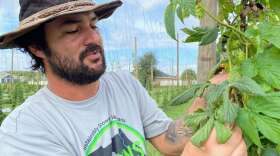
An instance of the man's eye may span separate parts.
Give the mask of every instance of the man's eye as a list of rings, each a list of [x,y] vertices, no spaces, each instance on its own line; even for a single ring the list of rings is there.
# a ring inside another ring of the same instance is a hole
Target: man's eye
[[[66,31],[67,34],[71,34],[76,33],[80,30],[77,29],[76,30]]]
[[[92,29],[96,30],[94,29],[98,29],[99,28],[95,25],[91,26],[92,28]]]

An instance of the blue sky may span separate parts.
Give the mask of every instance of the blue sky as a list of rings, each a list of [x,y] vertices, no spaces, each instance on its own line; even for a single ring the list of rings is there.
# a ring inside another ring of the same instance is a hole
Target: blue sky
[[[157,67],[162,70],[170,74],[175,74],[176,56],[176,42],[171,39],[165,32],[163,17],[165,7],[168,5],[169,0],[124,0],[123,6],[116,11],[113,16],[108,19],[99,22],[98,25],[103,36],[106,56],[108,66],[108,70],[125,69],[125,70],[132,69],[132,59],[134,47],[134,38],[137,37],[137,58],[141,57],[145,52],[153,52],[157,59]],[[16,29],[18,22],[19,7],[18,0],[0,0],[0,34]],[[196,69],[197,52],[198,46],[195,44],[184,44],[180,43],[180,69],[191,68]],[[16,52],[14,56],[14,68],[17,70],[29,70],[30,62],[30,58],[26,55],[19,52]],[[0,50],[0,71],[11,69],[11,50]],[[200,23],[194,17],[185,20],[185,26],[190,27],[196,26]],[[96,0],[97,3],[102,3],[107,2],[110,0]],[[185,36],[180,33],[180,37],[182,40]],[[182,28],[184,26],[177,24],[178,28]]]

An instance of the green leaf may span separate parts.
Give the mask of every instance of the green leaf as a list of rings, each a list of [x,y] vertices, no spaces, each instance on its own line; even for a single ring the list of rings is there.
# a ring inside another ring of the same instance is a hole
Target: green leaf
[[[229,81],[224,81],[223,83],[216,85],[211,85],[213,86],[208,88],[210,89],[207,91],[206,98],[205,96],[208,105],[212,105],[213,103],[217,102],[217,100],[221,97],[223,93],[226,89],[229,83],[227,82]]]
[[[172,3],[170,3],[167,7],[165,11],[164,22],[165,20],[165,27],[167,32],[169,36],[175,40],[176,40],[175,24],[175,15],[176,5]]]
[[[191,140],[194,145],[199,147],[199,145],[200,147],[202,143],[207,140],[209,136],[214,125],[214,119],[212,118],[210,118],[205,125],[201,128],[192,136]]]
[[[234,122],[236,118],[238,113],[239,107],[237,104],[231,102],[228,96],[229,96],[229,92],[228,90],[224,92],[223,96],[223,100],[224,114],[225,121],[226,123],[230,123],[230,124],[234,123]]]
[[[269,147],[265,149],[264,149],[262,153],[262,156],[279,156],[279,154],[276,149],[274,149]]]
[[[266,95],[268,96],[262,97],[251,97],[248,101],[248,105],[251,109],[253,111],[257,113],[262,113],[268,116],[275,118],[280,119],[280,96]]]
[[[211,84],[207,82],[207,83],[202,84],[200,88],[197,90],[196,95],[198,97],[202,97],[204,93],[206,88],[210,85],[211,85]]]
[[[280,123],[276,121],[276,120],[266,116],[260,115],[256,115],[256,118],[257,126],[260,132],[268,139],[273,142],[277,144],[280,144]]]
[[[220,122],[224,124],[225,122],[224,112],[224,108],[223,105],[221,106],[220,107],[216,109],[215,115],[215,119]]]
[[[264,23],[259,24],[260,36],[261,38],[268,41],[277,47],[280,48],[280,25],[275,25],[271,23],[264,22]]]
[[[249,94],[254,95],[264,96],[265,94],[261,87],[262,86],[260,86],[252,79],[247,77],[243,77],[239,80],[234,81],[229,85],[232,87],[233,87],[242,92],[245,92]]]
[[[194,85],[189,89],[184,92],[180,95],[171,100],[170,105],[179,105],[187,102],[194,97],[198,89],[202,86],[204,85],[202,84],[198,84]]]
[[[182,31],[187,34],[190,35],[192,35],[196,33],[196,31],[194,31],[186,27],[187,28],[183,28]]]
[[[242,75],[243,76],[251,78],[256,76],[258,72],[255,64],[252,59],[248,59],[242,63],[241,66],[240,70]]]
[[[275,10],[275,12],[278,12],[278,17],[280,14],[279,15],[280,8],[280,1],[278,0],[269,0],[270,5],[271,9]]]
[[[209,30],[209,28],[205,27],[207,28],[196,27],[194,28],[192,29],[194,30],[187,29],[189,28],[184,28],[183,31],[187,34],[189,35],[185,41],[183,41],[187,43],[190,42],[200,42],[202,38]]]
[[[238,114],[236,122],[238,126],[242,129],[243,133],[256,145],[260,147],[262,147],[257,129],[256,122],[252,115],[247,111],[246,111],[243,109],[241,109]]]
[[[199,45],[201,46],[209,44],[213,42],[217,39],[218,35],[219,29],[218,27],[213,27],[215,28],[212,28],[202,37]]]
[[[217,133],[217,137],[218,143],[223,144],[227,142],[230,137],[231,137],[232,133],[230,129],[225,127],[224,125],[217,121],[215,123],[215,128]]]
[[[258,74],[262,79],[263,80],[270,85],[275,88],[280,89],[280,60],[280,50],[274,47],[270,48],[266,48],[263,54],[258,55],[256,62],[256,65],[258,70]]]
[[[181,0],[180,5],[183,9],[184,7],[184,11],[185,11],[187,15],[195,15],[196,0]]]
[[[191,114],[186,116],[185,121],[185,122],[188,127],[193,127],[191,128],[195,129],[199,126],[201,122],[206,120],[208,117],[206,112],[195,112]]]
[[[280,153],[280,145],[279,143],[276,147],[277,152]]]
[[[202,5],[196,5],[195,10],[195,17],[200,18],[198,19],[202,19],[204,17],[205,13],[204,9],[200,6]]]
[[[182,6],[179,6],[177,9],[177,15],[181,22],[184,23],[184,19],[188,16],[190,15],[188,14],[187,13]]]

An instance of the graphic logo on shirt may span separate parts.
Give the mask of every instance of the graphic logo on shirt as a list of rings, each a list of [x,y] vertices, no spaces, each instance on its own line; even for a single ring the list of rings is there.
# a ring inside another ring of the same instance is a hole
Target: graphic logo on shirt
[[[145,140],[144,138],[138,131],[124,123],[123,119],[116,118],[115,116],[112,116],[100,124],[99,125],[100,127],[95,129],[89,139],[86,143],[85,146],[85,150],[86,156],[107,156],[111,155],[122,156],[145,156],[145,152],[144,150],[145,144]],[[108,137],[112,139],[108,139],[108,138]]]

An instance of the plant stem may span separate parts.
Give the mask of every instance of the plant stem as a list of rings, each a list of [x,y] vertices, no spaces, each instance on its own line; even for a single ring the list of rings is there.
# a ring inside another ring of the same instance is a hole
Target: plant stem
[[[245,57],[247,61],[248,57],[248,43],[246,41],[245,46],[246,46],[245,49],[246,47],[245,52],[246,52],[245,55],[247,57]]]
[[[232,30],[242,37],[249,41],[251,44],[252,42],[246,35],[245,36],[243,32],[230,25],[223,22],[219,20],[216,16],[212,15],[212,13],[211,13],[201,4],[199,4],[199,5],[207,15],[219,24],[228,28]]]
[[[228,57],[229,68],[229,72],[231,72],[232,68],[232,64],[231,55],[229,49],[230,44],[229,44],[231,40],[229,39],[227,43],[227,47],[226,50]]]

